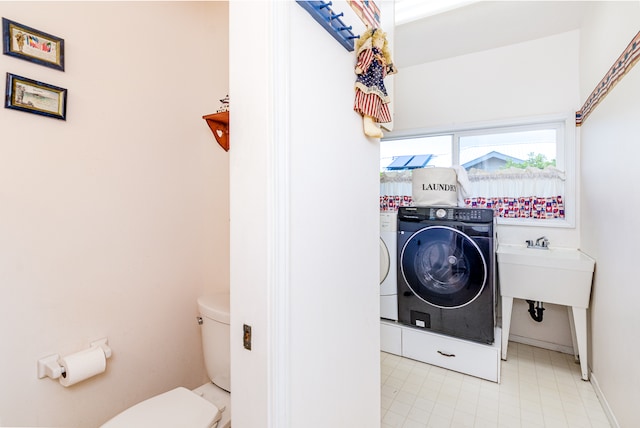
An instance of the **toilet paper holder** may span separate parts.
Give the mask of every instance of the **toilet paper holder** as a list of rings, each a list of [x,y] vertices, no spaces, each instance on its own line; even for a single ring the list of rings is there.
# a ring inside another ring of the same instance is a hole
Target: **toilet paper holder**
[[[37,368],[38,378],[48,377],[52,379],[57,379],[65,373],[64,367],[59,364],[60,354],[53,354],[38,360]],[[106,358],[110,358],[112,353],[111,349],[108,345],[108,338],[103,338],[90,343],[90,348],[100,347],[104,353]]]

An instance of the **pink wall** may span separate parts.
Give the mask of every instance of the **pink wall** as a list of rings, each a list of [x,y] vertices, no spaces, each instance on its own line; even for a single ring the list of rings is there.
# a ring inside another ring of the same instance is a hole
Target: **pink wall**
[[[220,2],[2,2],[1,16],[65,39],[66,70],[62,72],[5,55],[0,56],[0,69],[68,89],[67,121],[63,121],[8,109],[0,109],[0,200],[0,336],[3,345],[0,355],[0,425],[94,427],[135,402],[178,385],[194,388],[206,381],[201,353],[196,297],[211,290],[229,288],[228,154],[219,148],[201,116],[215,111],[228,90],[228,5]],[[114,351],[104,374],[68,388],[36,376],[36,360],[53,353],[64,355],[85,349],[92,340],[107,336]]]

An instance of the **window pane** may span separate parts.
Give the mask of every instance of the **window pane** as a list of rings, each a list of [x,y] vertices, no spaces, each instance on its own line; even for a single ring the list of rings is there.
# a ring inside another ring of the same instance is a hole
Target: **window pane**
[[[415,167],[416,162],[421,162],[426,160],[426,164],[418,166],[427,166],[448,167],[452,166],[452,135],[422,137],[398,140],[392,140],[388,141],[382,140],[380,144],[380,170],[384,171],[395,161],[401,162],[406,161],[411,167]],[[402,156],[406,156],[406,159],[398,159]]]
[[[459,196],[464,197],[464,206],[493,209],[496,217],[510,222],[522,219],[539,220],[565,219],[565,178],[564,151],[564,122],[549,122],[545,124],[519,125],[452,132],[447,135],[428,135],[403,139],[381,141],[381,167],[380,206],[382,211],[395,211],[401,206],[413,206],[412,183],[413,169],[434,166],[442,167],[461,166],[467,170],[467,176],[460,182],[463,192]]]
[[[523,168],[529,166],[541,168],[550,165],[555,165],[556,157],[556,130],[552,129],[517,132],[462,136],[459,140],[460,154],[460,164],[467,170],[474,168],[489,171],[493,171],[513,167]]]

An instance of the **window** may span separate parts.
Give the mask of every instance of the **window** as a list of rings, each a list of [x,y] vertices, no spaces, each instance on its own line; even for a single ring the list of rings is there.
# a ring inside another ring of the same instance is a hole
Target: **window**
[[[416,168],[429,167],[457,167],[460,183],[466,193],[464,201],[467,206],[493,209],[499,224],[525,224],[551,226],[573,226],[575,205],[574,162],[567,162],[568,158],[575,159],[574,125],[571,118],[562,117],[541,121],[523,121],[517,124],[506,124],[472,127],[446,132],[416,132],[405,135],[392,135],[382,140],[380,145],[381,189],[381,211],[396,210],[399,205],[412,205],[411,192],[411,171]]]
[[[505,169],[512,167],[525,168],[525,166],[535,167],[541,169],[551,165],[556,166],[557,140],[557,129],[546,128],[498,133],[494,132],[487,134],[471,134],[459,136],[459,164],[467,170],[476,169],[487,171],[493,171]]]

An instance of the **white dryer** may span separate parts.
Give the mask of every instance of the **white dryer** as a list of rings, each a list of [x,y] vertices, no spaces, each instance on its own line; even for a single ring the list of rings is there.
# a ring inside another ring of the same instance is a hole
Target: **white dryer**
[[[393,212],[381,212],[380,216],[380,314],[381,318],[396,321],[398,320],[397,290],[397,213]]]

